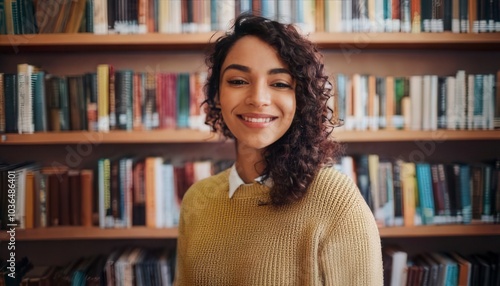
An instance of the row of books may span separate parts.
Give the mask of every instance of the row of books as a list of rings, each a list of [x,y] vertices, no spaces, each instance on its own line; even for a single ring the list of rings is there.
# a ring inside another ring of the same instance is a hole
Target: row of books
[[[0,107],[0,133],[28,133],[52,131],[83,130],[106,132],[110,130],[140,130],[186,128],[202,130],[209,130],[208,126],[204,124],[205,114],[201,105],[204,98],[202,88],[206,78],[206,72],[186,73],[172,73],[162,72],[150,73],[127,70],[116,70],[110,65],[99,65],[96,72],[71,76],[55,76],[28,64],[19,64],[17,74],[0,74],[0,101],[6,103]]]
[[[406,162],[400,159],[393,160],[387,159],[375,154],[363,154],[354,156],[345,156],[335,167],[353,179],[357,184],[365,200],[372,210],[379,226],[404,226],[449,224],[500,223],[500,160],[494,160],[490,163],[444,163]]]
[[[151,249],[133,246],[115,250],[108,254],[104,254],[84,257],[69,262],[64,265],[53,265],[49,266],[39,265],[34,265],[27,259],[18,262],[17,265],[24,265],[22,271],[16,272],[16,277],[12,278],[6,275],[0,275],[0,285],[19,285],[23,286],[34,285],[93,285],[97,286],[102,285],[161,285],[172,285],[175,272],[175,251],[168,251],[164,249]],[[7,273],[7,263],[2,261],[0,267],[0,274]]]
[[[106,158],[100,159],[95,169],[74,170],[64,166],[42,166],[30,162],[0,165],[0,180],[3,186],[7,186],[9,170],[15,172],[15,183],[17,187],[15,222],[19,229],[59,226],[92,226],[97,225],[103,228],[128,228],[141,225],[156,228],[173,227],[178,224],[179,206],[183,195],[194,182],[211,175],[222,168],[227,168],[229,163],[224,161],[213,163],[209,161],[194,161],[176,164],[175,166],[159,157],[131,158],[125,157],[111,160]],[[6,229],[9,217],[7,210],[9,202],[8,192],[1,187],[0,208],[2,214],[0,219],[1,229]]]
[[[358,0],[210,0],[203,1],[193,0],[134,0],[130,1],[116,0],[79,0],[75,1],[65,0],[36,1],[30,0],[2,0],[0,4],[0,34],[62,33],[89,32],[99,34],[118,33],[122,34],[141,33],[185,33],[227,30],[235,17],[242,12],[250,12],[287,23],[294,23],[306,33],[317,31],[336,32],[440,32],[448,31],[457,33],[478,32],[500,32],[500,9],[498,1],[480,0]]]
[[[15,218],[19,229],[67,225],[84,226],[97,225],[102,228],[126,228],[141,225],[153,228],[175,227],[178,223],[179,207],[185,191],[195,182],[230,167],[233,161],[192,161],[174,164],[160,157],[120,157],[112,159],[106,158],[99,159],[95,169],[74,170],[64,166],[49,166],[41,167],[34,163],[7,164],[0,166],[0,179],[7,187],[8,171],[15,171],[17,188]],[[375,154],[366,155],[346,156],[334,168],[348,175],[358,186],[362,195],[372,210],[379,226],[406,226],[443,224],[500,223],[500,159],[490,163],[477,163],[473,164],[405,162],[401,160],[388,160]],[[8,203],[7,190],[1,190],[0,209],[6,210]],[[8,212],[4,211],[0,217],[2,229],[7,227]]]
[[[390,76],[382,77],[374,75],[358,74],[338,74],[334,76],[336,89],[333,104],[339,118],[344,119],[344,130],[354,130],[402,129],[409,130],[435,130],[439,129],[460,130],[488,130],[500,128],[500,89],[497,85],[500,71],[495,74],[469,74],[460,69],[454,76],[423,75],[403,76]]]
[[[433,252],[419,253],[415,255],[410,255],[403,249],[395,245],[391,245],[383,247],[384,279],[384,285],[391,286],[422,286],[426,285],[445,286],[455,286],[500,285],[500,253],[491,251],[480,253],[474,253],[465,255],[455,252]]]
[[[57,76],[49,74],[30,64],[19,64],[17,74],[0,74],[0,98],[5,104],[0,106],[0,133],[28,133],[52,131],[83,130],[106,132],[110,130],[139,130],[188,128],[207,131],[209,127],[204,124],[205,112],[201,105],[204,99],[203,86],[207,76],[206,72],[182,73],[158,72],[154,73],[136,72],[129,70],[115,70],[112,65],[103,64],[98,66],[96,72],[71,76]],[[500,89],[496,85],[500,71],[495,74],[468,74],[462,69],[453,76],[421,75],[384,77],[362,74],[338,74],[334,76],[335,96],[331,103],[339,118],[344,120],[343,129],[352,130],[405,129],[410,130],[434,130],[438,129],[485,130],[500,128]]]

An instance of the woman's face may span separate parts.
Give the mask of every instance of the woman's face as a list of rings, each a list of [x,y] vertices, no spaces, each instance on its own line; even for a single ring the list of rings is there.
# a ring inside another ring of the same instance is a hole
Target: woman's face
[[[290,127],[296,110],[295,87],[295,82],[288,70],[287,66],[281,61],[275,49],[254,36],[245,36],[236,42],[228,53],[221,69],[219,95],[223,119],[227,126],[238,141],[238,147],[257,149],[263,149],[278,140]]]

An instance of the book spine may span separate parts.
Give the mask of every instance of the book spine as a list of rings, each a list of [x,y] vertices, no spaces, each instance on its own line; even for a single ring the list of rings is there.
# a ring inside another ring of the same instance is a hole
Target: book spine
[[[93,178],[93,170],[86,169],[80,171],[81,193],[80,224],[85,227],[90,227],[94,224],[92,222],[93,206],[93,191],[94,187]]]
[[[98,85],[97,94],[97,104],[98,116],[97,120],[98,126],[98,131],[104,132],[108,132],[110,130],[109,109],[109,65],[99,65],[97,68],[97,87]]]
[[[432,195],[432,185],[430,165],[426,163],[416,163],[416,174],[418,190],[422,220],[423,224],[429,225],[433,224],[434,214],[434,203]]]
[[[0,72],[0,134],[6,132],[6,112],[5,107],[6,105],[5,98],[4,79],[4,74]],[[0,0],[1,3],[2,0]]]

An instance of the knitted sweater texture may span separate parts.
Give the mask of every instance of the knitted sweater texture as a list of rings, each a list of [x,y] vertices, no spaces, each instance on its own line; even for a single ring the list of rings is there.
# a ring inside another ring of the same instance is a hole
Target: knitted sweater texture
[[[240,186],[232,198],[228,197],[228,170],[194,184],[183,197],[179,229],[176,277],[176,286],[213,285],[298,285],[379,286],[383,285],[383,276],[380,237],[372,214],[354,183],[346,176],[330,168],[324,168],[317,174],[306,195],[299,201],[283,207],[259,206],[259,201],[268,201],[269,188],[258,183]]]

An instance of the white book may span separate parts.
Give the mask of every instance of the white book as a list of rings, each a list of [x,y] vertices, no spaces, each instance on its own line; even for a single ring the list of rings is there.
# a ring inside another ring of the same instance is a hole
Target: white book
[[[92,0],[90,1],[94,1],[93,6],[93,20],[94,34],[102,34],[100,35],[108,34],[108,17],[107,0]]]
[[[384,15],[383,10],[384,12],[384,0],[375,0],[375,30],[374,28],[373,32],[384,32],[384,28],[385,24]]]
[[[436,75],[432,75],[431,78],[431,87],[430,102],[430,129],[433,130],[437,130],[437,110],[438,90],[438,76]]]
[[[356,182],[356,174],[354,170],[354,165],[353,158],[350,156],[343,156],[341,160],[341,164],[343,172],[346,175],[354,182]]]
[[[474,93],[475,87],[475,76],[471,74],[470,73],[467,77],[467,82],[468,80],[467,87],[467,129],[471,130],[474,129],[474,103],[475,91]]]
[[[390,278],[390,286],[399,286],[406,285],[407,271],[407,262],[408,256],[407,252],[397,248],[388,246],[383,248],[383,254],[384,260],[389,260],[390,262],[384,264],[389,264],[390,270],[391,271]]]
[[[454,77],[450,76],[446,78],[446,125],[447,129],[454,130],[456,129],[457,123],[457,106],[456,101],[457,101],[455,89],[456,87],[455,81],[456,82]]]
[[[175,195],[176,197],[175,191],[174,168],[171,163],[164,163],[163,166],[163,174],[164,182],[163,180],[165,194],[164,198],[165,210],[165,222],[164,226],[168,228],[173,227],[178,223],[178,214],[176,218]]]
[[[456,75],[455,87],[456,97],[456,103],[455,101],[456,111],[455,115],[456,117],[457,127],[461,130],[466,129],[466,110],[467,106],[466,101],[466,75],[464,70],[459,70]]]
[[[181,33],[183,32],[182,19],[182,8],[181,1],[169,1],[168,4],[168,23],[169,27],[168,32],[174,34]],[[188,24],[185,28],[187,33],[194,33],[195,27],[192,25]]]
[[[31,78],[34,72],[34,66],[25,63],[17,65],[17,74],[18,80],[17,84],[18,88],[18,134],[30,134],[34,133],[34,112],[33,114],[34,107],[33,103],[34,91]]]
[[[212,169],[212,162],[209,160],[205,160],[201,161],[196,161],[193,163],[194,167],[194,181],[196,182],[204,179],[209,177],[213,174]]]
[[[219,30],[225,31],[230,29],[229,28],[235,23],[233,23],[233,19],[235,18],[235,2],[237,1],[231,0],[218,0],[217,2],[217,6],[218,22]]]
[[[494,111],[495,103],[493,94],[494,88],[494,82],[495,78],[493,74],[487,74],[484,78],[485,82],[484,84],[484,88],[485,98],[484,96],[485,127],[484,129],[492,130],[494,126]]]
[[[110,190],[110,173],[111,171],[110,160],[106,158],[98,160],[98,202],[99,224],[99,228],[110,228],[114,227],[114,220],[112,216],[106,214],[107,208],[111,207],[110,206],[111,197]]]
[[[342,1],[342,32],[353,32],[352,13],[352,0],[346,0]]]
[[[364,130],[360,127],[362,126],[363,117],[365,116],[364,109],[364,105],[366,102],[363,96],[361,75],[359,74],[354,74],[352,77],[353,92],[354,110],[354,126],[356,130]]]
[[[429,75],[424,75],[423,78],[423,103],[422,107],[423,112],[422,117],[422,130],[431,130],[431,91],[432,93],[431,84],[431,76]]]
[[[163,181],[164,174],[163,173],[163,158],[159,157],[154,157],[154,181],[155,203],[155,211],[156,223],[155,228],[165,228],[165,213],[167,210],[165,203],[165,193]]]
[[[423,103],[422,84],[423,79],[422,76],[410,76],[410,89],[409,93],[410,99],[410,103],[412,110],[410,118],[410,130],[422,130],[422,112],[423,114],[422,105]]]
[[[292,0],[277,0],[277,20],[283,23],[285,23],[289,24],[293,23],[292,10]],[[339,1],[335,1],[333,2],[337,2]]]

